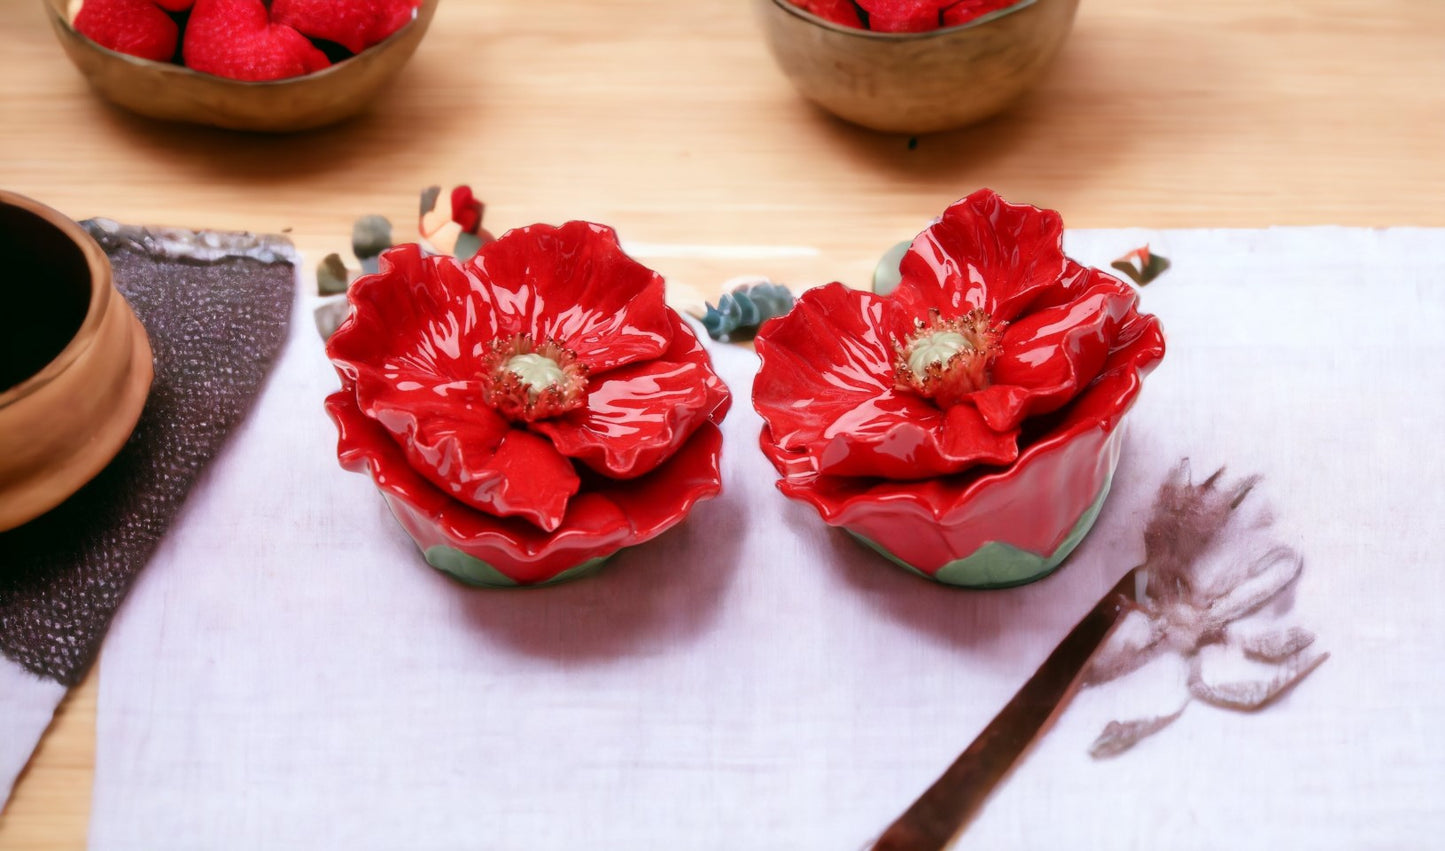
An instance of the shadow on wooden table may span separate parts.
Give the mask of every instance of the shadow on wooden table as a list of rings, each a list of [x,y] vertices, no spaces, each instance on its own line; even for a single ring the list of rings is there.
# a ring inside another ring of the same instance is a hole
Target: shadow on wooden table
[[[390,170],[401,170],[405,164],[432,157],[445,139],[475,119],[479,106],[469,104],[467,116],[457,109],[436,109],[434,104],[414,96],[420,81],[409,80],[410,68],[363,114],[326,128],[294,134],[263,134],[165,122],[141,117],[107,104],[96,116],[110,123],[107,132],[166,160],[171,167],[199,182],[257,185],[285,185],[301,178],[359,169],[374,174],[382,181]]]
[[[1159,29],[1137,21],[1093,17],[1085,4],[1073,35],[1042,83],[1000,114],[966,128],[914,137],[881,133],[854,126],[813,106],[819,136],[885,175],[908,185],[956,185],[959,197],[972,189],[1000,182],[1000,174],[1013,176],[999,189],[1026,191],[1033,186],[1045,187],[1056,197],[1073,187],[1107,185],[1135,157],[1164,143],[1170,144],[1169,158],[1190,159],[1189,145],[1216,145],[1218,137],[1250,132],[1249,125],[1199,125],[1197,134],[1160,136],[1153,131],[1162,124],[1190,123],[1196,115],[1220,115],[1199,106],[1238,83],[1247,70],[1237,66],[1216,40],[1183,22]],[[1159,74],[1154,64],[1160,55],[1188,57],[1189,76]],[[1047,204],[1046,199],[1018,198]]]

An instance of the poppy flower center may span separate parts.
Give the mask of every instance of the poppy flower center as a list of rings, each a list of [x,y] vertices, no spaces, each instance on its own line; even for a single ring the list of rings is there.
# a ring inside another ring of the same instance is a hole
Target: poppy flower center
[[[913,333],[896,349],[895,378],[897,386],[934,400],[941,406],[948,407],[958,403],[968,394],[990,385],[989,367],[1000,352],[1003,323],[995,323],[987,312],[978,308],[961,317],[943,320],[939,309],[931,308],[927,320],[916,320]]]
[[[566,377],[566,373],[558,362],[548,357],[533,353],[512,356],[502,367],[513,373],[527,389],[529,396],[535,400],[545,389],[562,383]]]
[[[575,354],[553,339],[537,346],[529,334],[494,341],[484,360],[484,392],[489,405],[511,420],[528,422],[560,415],[580,407],[585,400],[587,370]]]

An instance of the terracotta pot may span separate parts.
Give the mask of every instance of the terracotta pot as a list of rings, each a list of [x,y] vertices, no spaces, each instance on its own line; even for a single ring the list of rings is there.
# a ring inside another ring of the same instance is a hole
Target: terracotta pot
[[[180,65],[147,60],[108,50],[80,34],[71,26],[66,0],[44,0],[54,29],[66,53],[99,95],[123,108],[151,118],[262,132],[294,132],[325,126],[357,114],[373,102],[379,90],[403,67],[419,44],[434,14],[438,0],[424,0],[413,20],[380,44],[316,73],[288,79],[263,82],[242,82],[193,71]]]
[[[803,96],[848,121],[880,131],[915,134],[939,131],[973,123],[998,113],[1038,82],[1068,36],[1079,0],[1026,0],[967,24],[920,33],[875,32],[836,24],[799,9],[787,0],[755,0],[765,34],[778,65]]]
[[[18,526],[58,505],[103,469],[125,443],[140,416],[153,376],[152,356],[145,331],[113,284],[110,265],[103,251],[81,227],[58,212],[28,198],[0,191],[0,255],[5,258],[6,272],[0,275],[0,444],[0,531]]]

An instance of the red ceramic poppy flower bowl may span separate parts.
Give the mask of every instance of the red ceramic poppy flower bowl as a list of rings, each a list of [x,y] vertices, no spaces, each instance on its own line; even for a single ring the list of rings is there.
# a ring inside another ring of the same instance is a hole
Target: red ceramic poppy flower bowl
[[[1142,379],[1164,355],[1164,339],[1157,319],[1137,311],[1137,293],[1117,278],[1074,262],[1062,253],[1062,221],[1057,213],[1009,203],[985,189],[956,203],[914,241],[900,264],[902,281],[887,297],[832,284],[805,292],[791,313],[764,325],[755,341],[762,361],[752,398],[765,423],[760,445],[780,473],[783,493],[813,505],[828,523],[843,527],[899,564],[948,584],[998,588],[1034,580],[1054,570],[1088,532],[1108,492],[1122,441],[1121,421],[1142,388]]]
[[[646,541],[681,521],[696,502],[720,491],[720,423],[731,399],[691,328],[664,303],[662,278],[623,253],[611,228],[573,221],[560,227],[537,225],[510,231],[465,262],[405,244],[382,254],[379,273],[356,280],[349,289],[351,313],[326,346],[344,386],[326,400],[339,431],[338,453],[344,468],[370,473],[397,518],[432,565],[470,584],[511,586],[552,582],[586,573],[621,548]]]

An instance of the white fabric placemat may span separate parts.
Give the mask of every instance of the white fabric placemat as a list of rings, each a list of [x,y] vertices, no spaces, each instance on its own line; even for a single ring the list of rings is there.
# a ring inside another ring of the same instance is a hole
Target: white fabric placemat
[[[26,765],[42,735],[51,722],[56,707],[63,698],[67,690],[61,683],[35,675],[10,659],[0,657],[0,719],[4,719],[5,736],[0,737],[0,808],[7,801],[14,782]]]
[[[1268,710],[1246,715],[1193,704],[1174,725],[1113,760],[1093,761],[1085,751],[1103,723],[1132,701],[1128,680],[1085,691],[997,792],[966,835],[969,848],[1427,848],[1445,834],[1445,689],[1441,685],[1445,461],[1445,231],[1275,228],[1267,231],[1081,231],[1068,234],[1071,256],[1098,266],[1147,241],[1175,266],[1143,291],[1143,308],[1162,317],[1171,348],[1135,407],[1116,484],[1093,533],[1054,577],[1011,591],[972,593],[936,586],[894,568],[776,492],[747,397],[755,358],[745,350],[715,346],[715,360],[737,396],[725,429],[725,492],[664,537],[619,556],[595,577],[558,587],[517,591],[467,590],[425,566],[366,478],[339,470],[321,400],[336,380],[304,313],[259,405],[201,482],[116,621],[103,654],[91,842],[93,848],[861,849],[922,792],[1008,699],[1083,612],[1143,553],[1141,528],[1158,485],[1184,455],[1201,476],[1226,463],[1231,475],[1264,475],[1252,498],[1273,506],[1276,535],[1306,558],[1290,619],[1315,631],[1331,659]]]

